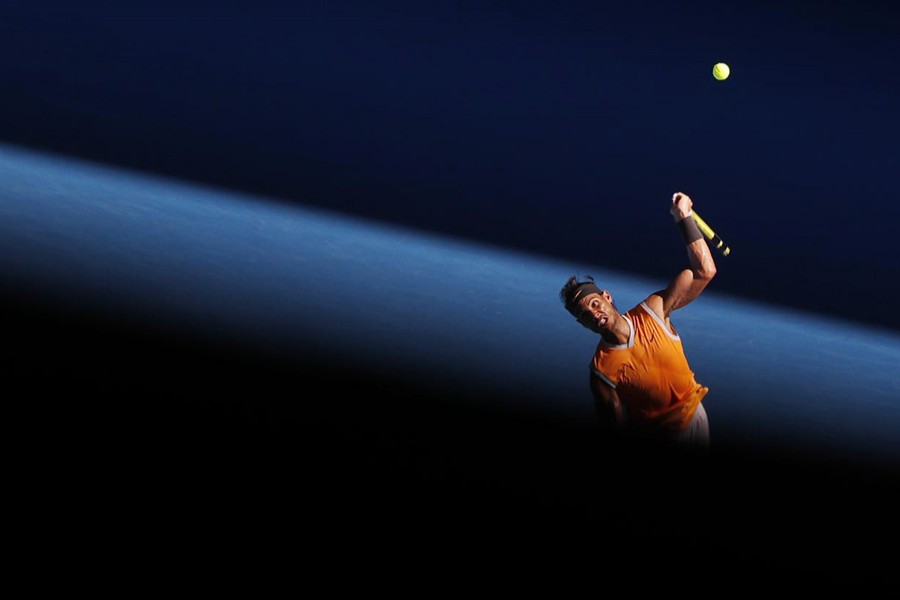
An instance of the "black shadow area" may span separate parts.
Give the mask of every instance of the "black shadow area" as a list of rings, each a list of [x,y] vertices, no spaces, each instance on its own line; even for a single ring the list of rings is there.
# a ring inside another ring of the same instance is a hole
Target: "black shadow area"
[[[195,337],[166,335],[138,323],[113,322],[6,293],[1,317],[7,352],[4,364],[13,424],[29,440],[16,450],[34,496],[35,529],[78,561],[83,543],[101,546],[104,568],[122,574],[144,569],[162,559],[198,577],[210,563],[233,574],[287,568],[306,582],[445,586],[490,581],[509,589],[543,580],[588,580],[599,586],[668,587],[675,581],[698,579],[705,588],[768,586],[777,581],[808,585],[881,581],[895,564],[878,540],[896,539],[898,488],[894,474],[872,468],[830,464],[799,453],[767,453],[755,448],[716,448],[708,455],[602,436],[590,426],[563,425],[537,416],[487,409],[497,398],[463,397],[315,360],[314,348],[289,356],[260,356]]]

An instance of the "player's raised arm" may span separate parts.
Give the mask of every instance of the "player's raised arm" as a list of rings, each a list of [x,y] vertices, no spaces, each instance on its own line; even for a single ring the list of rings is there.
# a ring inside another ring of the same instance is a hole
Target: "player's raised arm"
[[[648,297],[647,302],[656,312],[661,311],[664,318],[668,318],[672,311],[685,306],[695,300],[716,274],[716,265],[706,241],[693,218],[692,201],[688,195],[678,192],[673,195],[670,209],[670,213],[681,231],[686,244],[690,267],[679,272],[666,288]]]

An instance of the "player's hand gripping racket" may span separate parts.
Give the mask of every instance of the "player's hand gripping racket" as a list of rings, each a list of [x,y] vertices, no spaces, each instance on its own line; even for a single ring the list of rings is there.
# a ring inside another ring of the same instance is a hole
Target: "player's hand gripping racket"
[[[692,215],[700,230],[707,238],[724,256],[728,256],[730,252],[730,249],[713,229],[694,211]]]

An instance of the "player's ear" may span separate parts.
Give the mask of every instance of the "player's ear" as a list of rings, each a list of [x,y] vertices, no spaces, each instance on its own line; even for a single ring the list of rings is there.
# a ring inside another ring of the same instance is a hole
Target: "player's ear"
[[[603,290],[603,295],[610,304],[615,308],[616,308],[616,306],[613,298],[609,292],[608,290]]]

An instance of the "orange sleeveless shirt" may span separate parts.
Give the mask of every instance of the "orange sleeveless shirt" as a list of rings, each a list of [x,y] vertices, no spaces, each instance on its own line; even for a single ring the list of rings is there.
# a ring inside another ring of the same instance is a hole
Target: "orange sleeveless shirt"
[[[626,427],[638,429],[659,428],[664,430],[681,431],[687,427],[708,389],[697,382],[685,356],[680,338],[675,330],[667,328],[662,319],[642,302],[624,315],[631,327],[629,339],[625,344],[613,346],[601,339],[591,363],[592,372],[614,388],[622,403],[626,416]]]

